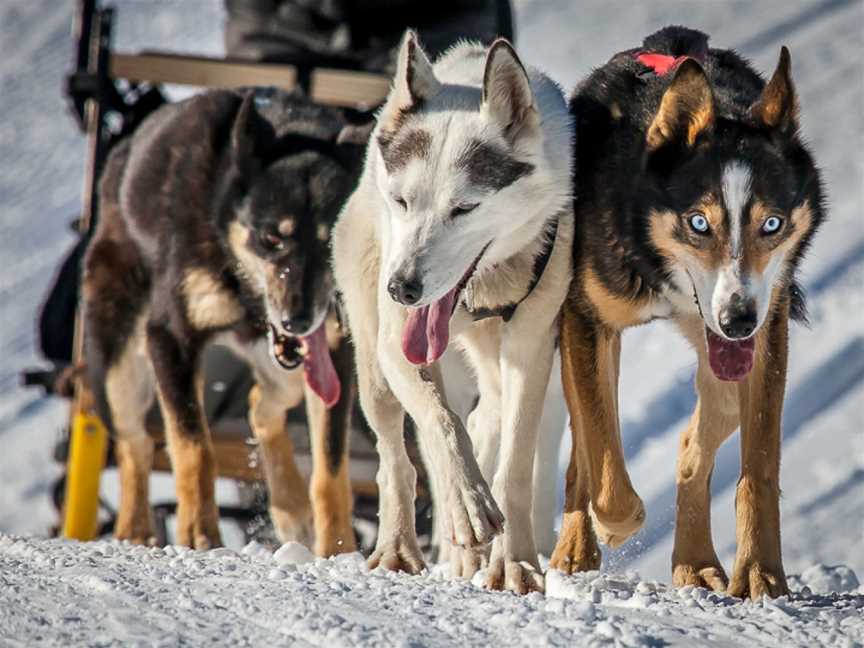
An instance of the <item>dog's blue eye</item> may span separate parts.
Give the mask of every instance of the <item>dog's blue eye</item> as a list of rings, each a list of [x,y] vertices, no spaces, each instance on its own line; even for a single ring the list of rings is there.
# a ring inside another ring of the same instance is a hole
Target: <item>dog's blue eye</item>
[[[689,222],[692,229],[697,232],[703,234],[708,232],[709,228],[709,223],[706,217],[701,212],[694,212],[689,217]]]
[[[453,208],[450,215],[453,218],[466,214],[472,211],[478,207],[479,203],[469,204],[459,205]]]
[[[765,220],[762,226],[762,231],[767,234],[772,234],[777,232],[781,227],[783,223],[782,218],[775,216],[771,216]]]

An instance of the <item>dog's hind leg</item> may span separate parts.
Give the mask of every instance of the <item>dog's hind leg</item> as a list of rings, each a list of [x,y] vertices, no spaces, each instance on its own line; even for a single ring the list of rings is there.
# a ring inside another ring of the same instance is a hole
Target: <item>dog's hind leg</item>
[[[677,495],[675,538],[672,560],[673,584],[677,586],[692,585],[722,591],[726,589],[727,577],[717,557],[711,537],[710,482],[716,452],[725,439],[735,431],[739,422],[739,409],[737,389],[735,383],[724,383],[717,379],[710,368],[704,337],[704,323],[700,319],[681,322],[681,329],[699,354],[696,384],[699,399],[695,410],[680,439],[676,473]]]
[[[741,473],[736,492],[736,532],[737,548],[734,567],[728,591],[732,595],[756,600],[765,595],[775,597],[789,593],[782,562],[780,530],[779,487],[781,421],[787,369],[789,304],[784,299],[774,310],[756,335],[755,364],[748,377],[738,385],[741,411]]]
[[[177,542],[198,549],[208,549],[221,545],[215,494],[216,467],[213,447],[202,406],[203,382],[200,370],[200,351],[201,340],[190,334],[181,341],[170,327],[168,315],[151,317],[147,327],[148,351],[156,377],[157,393],[165,425],[167,442],[176,486],[177,504]]]
[[[356,541],[352,525],[353,500],[349,472],[349,438],[351,411],[354,405],[354,367],[353,348],[348,338],[341,338],[331,350],[331,356],[341,384],[340,400],[329,410],[307,384],[305,399],[313,457],[313,469],[310,488],[315,531],[315,554],[325,557],[357,550]]]
[[[154,398],[152,371],[140,348],[141,336],[136,335],[128,341],[126,348],[116,363],[108,369],[105,379],[105,391],[111,411],[112,429],[115,435],[115,450],[120,480],[120,499],[114,531],[115,538],[138,544],[154,544],[155,538],[152,514],[149,504],[149,480],[153,462],[154,442],[145,429],[145,418]]]
[[[572,298],[566,302],[562,312],[561,337],[561,357],[568,357],[564,371],[571,373],[566,379],[575,389],[578,400],[580,443],[586,462],[594,528],[599,538],[610,547],[618,547],[639,530],[644,522],[645,514],[643,503],[634,490],[626,467],[619,429],[617,397],[620,350],[620,333],[607,327],[582,310]]]

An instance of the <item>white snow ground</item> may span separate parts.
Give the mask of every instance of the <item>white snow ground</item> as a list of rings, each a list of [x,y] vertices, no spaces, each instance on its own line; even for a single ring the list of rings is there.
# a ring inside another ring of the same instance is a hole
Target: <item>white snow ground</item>
[[[650,591],[623,574],[636,569],[643,578],[668,582],[677,435],[693,404],[693,355],[669,327],[653,324],[625,335],[621,391],[624,438],[634,484],[648,506],[648,528],[619,552],[607,552],[604,576],[590,589],[594,576],[550,579],[548,597],[496,595],[434,576],[363,575],[351,558],[305,566],[270,581],[270,560],[231,557],[231,553],[186,555],[178,561],[159,552],[101,544],[86,545],[0,536],[0,645],[143,643],[249,643],[445,645],[507,643],[602,645],[861,645],[864,641],[863,593],[828,596],[797,595],[780,604],[739,604],[702,592]],[[835,591],[851,587],[824,565],[844,564],[864,576],[864,153],[864,73],[864,1],[852,0],[732,2],[516,0],[518,46],[526,60],[545,69],[568,90],[589,70],[664,24],[683,23],[708,31],[715,47],[735,47],[767,74],[773,69],[781,43],[789,45],[802,106],[803,130],[825,172],[832,217],[817,238],[802,275],[809,293],[812,327],[794,329],[784,428],[782,525],[786,571]],[[6,270],[0,276],[0,426],[0,533],[43,535],[54,520],[48,490],[57,470],[49,456],[54,436],[65,422],[66,406],[17,387],[17,371],[38,362],[34,337],[35,312],[61,256],[73,241],[65,225],[78,211],[84,145],[61,101],[62,78],[71,60],[70,3],[12,0],[0,5],[0,256]],[[119,0],[116,40],[125,49],[154,47],[213,54],[221,52],[221,3],[217,0]],[[734,553],[733,493],[738,467],[736,439],[722,448],[714,475],[714,538],[728,568]],[[109,493],[115,488],[112,474],[104,479]]]

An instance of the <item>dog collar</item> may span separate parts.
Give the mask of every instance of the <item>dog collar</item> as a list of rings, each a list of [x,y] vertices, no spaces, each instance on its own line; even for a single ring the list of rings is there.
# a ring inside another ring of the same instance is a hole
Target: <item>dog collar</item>
[[[529,297],[538,284],[543,275],[548,264],[557,235],[558,225],[557,216],[552,222],[550,234],[546,240],[540,255],[535,258],[533,268],[532,277],[525,295],[516,302],[502,306],[491,308],[466,309],[475,321],[500,316],[504,322],[509,322],[513,317],[518,306]]]

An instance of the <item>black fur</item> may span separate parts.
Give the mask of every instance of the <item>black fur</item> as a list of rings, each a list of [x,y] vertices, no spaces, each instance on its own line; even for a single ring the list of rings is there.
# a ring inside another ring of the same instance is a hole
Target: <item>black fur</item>
[[[754,194],[786,213],[808,199],[814,222],[794,253],[789,288],[793,318],[804,319],[803,295],[794,280],[794,272],[814,233],[825,217],[821,177],[810,153],[796,133],[762,127],[752,119],[750,110],[766,83],[735,51],[707,48],[708,37],[699,31],[670,26],[646,38],[642,47],[617,54],[578,86],[569,104],[576,126],[574,175],[576,222],[574,257],[576,269],[591,266],[605,286],[616,295],[637,299],[671,287],[667,265],[649,239],[649,213],[652,208],[681,212],[707,191],[719,188],[723,164],[735,159],[746,160],[754,170]],[[692,57],[701,63],[712,87],[716,116],[714,128],[698,138],[693,148],[667,147],[649,155],[646,151],[646,133],[674,74],[659,76],[633,58],[640,51]]]
[[[343,202],[356,183],[362,165],[363,146],[336,143],[338,135],[347,122],[338,111],[313,104],[301,96],[273,90],[209,91],[152,113],[129,140],[117,146],[108,159],[100,186],[101,222],[85,259],[86,359],[100,414],[111,427],[110,410],[104,396],[105,375],[125,346],[142,311],[149,304],[148,349],[163,396],[188,434],[200,429],[202,413],[194,393],[194,378],[203,345],[218,330],[241,328],[244,336],[264,334],[271,323],[260,285],[242,269],[227,238],[232,223],[242,223],[251,234],[248,252],[285,269],[285,309],[307,314],[316,303],[332,299],[328,241],[320,232],[329,233]],[[240,319],[202,328],[191,321],[181,283],[186,271],[193,268],[206,270],[241,307]],[[273,234],[287,216],[296,221],[292,233],[280,236],[278,249],[265,245],[263,234]]]

